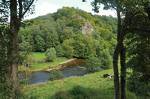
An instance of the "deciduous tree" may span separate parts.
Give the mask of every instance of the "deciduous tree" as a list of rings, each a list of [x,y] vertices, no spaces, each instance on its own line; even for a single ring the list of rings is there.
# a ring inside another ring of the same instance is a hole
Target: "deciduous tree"
[[[23,18],[27,12],[32,11],[32,7],[31,7],[33,4],[34,0],[1,0],[0,2],[0,6],[1,14],[4,15],[0,18],[2,19],[1,23],[5,21],[6,22],[8,18],[10,18],[9,22],[8,26],[9,24],[9,33],[8,31],[9,39],[8,37],[9,43],[8,42],[9,47],[7,49],[7,62],[6,69],[8,66],[8,72],[7,70],[4,76],[7,75],[7,79],[8,77],[11,85],[11,92],[13,93],[9,93],[7,94],[11,94],[10,97],[10,99],[12,98],[15,99],[16,95],[18,92],[19,88],[17,78],[17,71],[18,63],[17,65],[18,59],[17,60],[18,54],[18,34],[21,24],[21,22]]]

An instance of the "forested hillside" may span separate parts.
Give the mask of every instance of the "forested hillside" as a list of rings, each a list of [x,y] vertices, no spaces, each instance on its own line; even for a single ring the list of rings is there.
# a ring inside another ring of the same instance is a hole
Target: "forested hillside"
[[[58,57],[65,57],[69,58],[74,57],[82,59],[86,59],[89,61],[94,61],[92,60],[99,61],[97,65],[101,65],[105,68],[109,68],[111,66],[112,62],[112,57],[114,46],[116,42],[115,36],[116,28],[116,19],[110,16],[111,17],[105,16],[99,16],[93,15],[78,9],[65,7],[63,8],[58,10],[56,13],[50,14],[43,16],[30,20],[24,21],[24,25],[23,25],[19,34],[19,45],[20,51],[21,51],[44,52],[53,49],[56,53]]]

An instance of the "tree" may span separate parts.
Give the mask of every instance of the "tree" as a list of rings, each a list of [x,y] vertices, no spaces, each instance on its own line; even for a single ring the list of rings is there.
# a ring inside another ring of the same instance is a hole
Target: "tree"
[[[36,34],[35,38],[34,36],[35,43],[34,41],[35,45],[35,50],[38,51],[42,52],[45,51],[44,47],[45,43],[44,40],[40,35]]]
[[[86,60],[86,67],[89,72],[93,72],[97,70],[98,70],[98,69],[101,65],[101,63],[98,58],[93,55],[89,55],[89,56]]]
[[[15,0],[2,0],[0,3],[0,9],[2,14],[6,16],[4,18],[3,15],[1,19],[8,19],[10,16],[9,31],[9,35],[8,33],[9,37],[9,41],[8,46],[9,44],[7,55],[8,55],[7,58],[8,60],[7,61],[8,63],[6,67],[10,68],[8,70],[7,79],[8,77],[11,83],[12,88],[11,89],[12,95],[10,97],[14,99],[15,99],[17,93],[19,88],[17,80],[17,65],[18,67],[17,63],[18,59],[17,60],[18,52],[18,34],[21,24],[21,22],[26,13],[32,10],[31,7],[34,1],[35,0],[17,0],[19,1]]]
[[[32,51],[33,49],[33,41],[31,33],[32,30],[30,28],[28,29],[29,28],[24,28],[23,30],[22,28],[19,32],[18,36],[19,50],[20,51]]]
[[[119,99],[120,97],[119,79],[118,66],[118,60],[120,57],[121,71],[121,99],[125,99],[126,93],[125,94],[126,77],[126,65],[125,63],[126,59],[125,55],[126,57],[124,42],[125,35],[127,32],[129,26],[128,26],[131,22],[131,15],[128,13],[134,11],[135,8],[137,12],[135,14],[136,17],[138,11],[143,10],[140,8],[145,8],[145,7],[142,7],[143,4],[148,2],[147,0],[143,1],[144,0],[130,0],[126,1],[120,0],[94,0],[94,2],[92,4],[94,8],[93,10],[96,12],[100,12],[98,11],[99,7],[99,4],[103,4],[104,5],[104,9],[114,9],[117,13],[117,17],[118,21],[117,26],[118,24],[117,31],[117,45],[114,52],[113,61],[114,76],[115,94],[115,99]],[[149,16],[149,6],[146,6],[146,7],[146,11],[148,14]],[[132,28],[131,30],[136,30]]]
[[[68,58],[74,57],[73,56],[74,51],[72,43],[75,41],[71,38],[69,39],[67,39],[63,42],[62,47],[64,51],[64,56]]]
[[[138,96],[145,96],[150,97],[150,89],[149,91],[150,87],[149,83],[150,81],[150,70],[149,66],[150,62],[150,36],[148,35],[144,36],[146,35],[139,35],[135,33],[134,34],[130,34],[128,35],[128,39],[129,39],[127,44],[130,46],[128,46],[129,54],[128,52],[129,61],[127,63],[128,67],[132,68],[133,72],[132,72],[130,77],[129,78],[128,82],[129,84],[128,83],[129,87],[128,85],[129,90],[133,92]]]
[[[145,98],[150,96],[149,93],[150,93],[149,88],[150,88],[149,84],[150,80],[150,71],[149,66],[150,62],[149,58],[150,60],[150,36],[148,30],[149,32],[150,25],[150,21],[149,16],[147,12],[146,10],[145,12],[145,4],[146,6],[147,5],[147,1],[146,3],[139,3],[140,8],[132,9],[132,11],[130,10],[128,17],[130,16],[130,22],[128,25],[129,28],[128,29],[129,33],[127,35],[127,41],[126,39],[128,46],[127,48],[128,52],[128,61],[127,63],[128,67],[132,68],[132,72],[133,71],[130,76],[128,82],[129,80],[129,90],[130,90],[136,93],[136,95],[144,96]]]
[[[88,58],[89,54],[93,54],[92,52],[90,53],[90,49],[92,45],[93,47],[93,44],[90,45],[88,41],[90,40],[88,39],[87,39],[83,36],[85,35],[76,35],[74,38],[73,46],[74,48],[74,57],[81,58],[85,59]]]
[[[61,45],[60,44],[56,46],[56,53],[58,57],[63,57],[64,55],[64,51]]]
[[[49,48],[51,49],[47,49],[47,51],[45,53],[46,57],[46,61],[50,62],[55,60],[56,58],[56,52],[55,48]]]
[[[94,0],[94,2],[92,4],[94,8],[93,10],[96,12],[99,12],[99,4],[103,4],[104,5],[104,9],[114,9],[117,13],[117,20],[118,18],[117,23],[118,21],[117,26],[117,43],[114,53],[113,58],[113,62],[114,78],[115,94],[115,99],[119,99],[120,97],[120,90],[119,85],[120,87],[119,79],[118,64],[118,60],[120,55],[121,71],[121,99],[125,99],[125,80],[126,74],[125,59],[125,48],[123,43],[124,37],[124,32],[122,30],[122,20],[121,13],[123,13],[122,4],[123,3],[119,0]]]

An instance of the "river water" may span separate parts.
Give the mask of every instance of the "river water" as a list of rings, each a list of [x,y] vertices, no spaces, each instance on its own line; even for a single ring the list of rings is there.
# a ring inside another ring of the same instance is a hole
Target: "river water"
[[[52,75],[52,72],[38,71],[36,72],[32,72],[28,77],[28,84],[35,84],[49,81]],[[75,76],[82,76],[88,73],[86,69],[86,68],[79,66],[74,66],[70,67],[67,67],[59,71],[62,75],[64,79],[65,78]],[[23,74],[19,74],[22,75],[18,78],[20,79],[24,79]]]

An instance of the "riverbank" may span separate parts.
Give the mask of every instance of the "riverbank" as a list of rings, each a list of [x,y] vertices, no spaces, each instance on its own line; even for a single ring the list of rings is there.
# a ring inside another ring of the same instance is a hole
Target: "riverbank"
[[[68,60],[67,58],[63,57],[58,57],[52,62],[46,62],[45,60],[46,58],[44,53],[36,52],[32,52],[34,53],[31,53],[30,57],[30,61],[31,61],[29,66],[27,67],[23,65],[19,66],[18,70],[19,72],[23,72],[27,71],[32,72],[45,70],[51,68],[52,68],[59,65],[59,64],[64,62]]]
[[[21,84],[34,84],[39,83],[46,82],[50,80],[61,79],[72,76],[81,76],[87,73],[87,70],[85,69],[86,68],[81,66],[86,63],[85,62],[83,59],[72,58],[74,59],[69,59],[65,61],[59,63],[58,61],[57,64],[52,66],[47,64],[47,66],[43,66],[46,68],[39,68],[39,67],[34,69],[33,71],[31,68],[32,67],[25,67],[24,65],[24,72],[23,69],[18,74],[20,81]],[[51,62],[51,64],[53,63],[55,62]]]
[[[35,52],[31,54],[31,61],[32,61],[30,65],[27,67],[23,65],[19,66],[18,70],[19,72],[23,72],[27,71],[29,72],[44,71],[48,71],[48,72],[52,70],[60,70],[66,67],[73,66],[75,66],[79,65],[84,64],[84,60],[82,59],[73,58],[69,59],[64,57],[58,57],[52,62],[46,62],[45,59],[46,58],[44,54],[44,53]]]
[[[49,72],[53,70],[60,70],[66,67],[74,66],[81,65],[85,63],[84,60],[80,59],[72,58],[74,59],[69,59],[63,58],[65,59],[61,58],[56,58],[58,59],[53,62],[45,63],[35,63],[28,67],[23,66],[19,66],[19,72],[23,72],[28,71],[30,72],[43,71]]]
[[[36,99],[86,99],[87,96],[88,98],[89,99],[111,99],[115,96],[113,96],[114,92],[113,83],[113,79],[105,78],[103,78],[103,74],[113,74],[112,69],[108,69],[110,70],[105,70],[90,74],[88,74],[84,76],[76,77],[72,77],[59,80],[49,81],[47,83],[30,85],[24,86],[22,91],[25,95],[27,97],[32,97]],[[137,97],[132,93],[127,90],[127,99],[137,99]]]
[[[86,62],[82,59],[72,58],[73,59],[69,59],[63,62],[58,64],[59,65],[52,67],[48,67],[50,68],[43,70],[49,72],[53,70],[61,70],[67,67],[77,66],[82,65],[86,64],[84,63]]]
[[[59,64],[68,60],[67,58],[60,57],[58,58],[53,62],[37,62],[33,63],[28,67],[22,66],[24,65],[19,66],[18,70],[19,68],[19,72],[26,71],[34,72],[35,71],[40,71],[45,70],[49,68],[52,68],[59,65]]]

